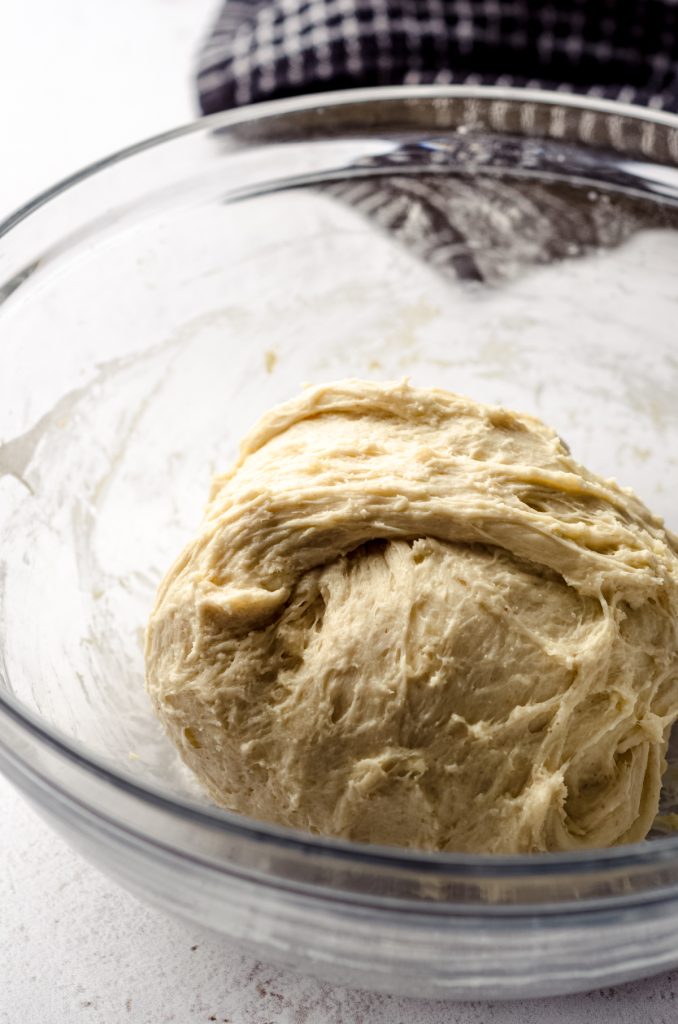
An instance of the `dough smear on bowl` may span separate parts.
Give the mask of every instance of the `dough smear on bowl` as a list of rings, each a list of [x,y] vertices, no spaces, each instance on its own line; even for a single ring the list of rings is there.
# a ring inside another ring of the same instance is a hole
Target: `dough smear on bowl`
[[[350,380],[311,388],[263,417],[245,440],[235,467],[215,481],[200,530],[170,570],[159,590],[147,632],[147,685],[153,704],[183,758],[218,803],[243,814],[319,833],[362,841],[450,851],[523,852],[602,847],[643,839],[656,816],[668,731],[678,713],[678,559],[675,539],[633,493],[580,467],[555,432],[538,420],[435,389]]]

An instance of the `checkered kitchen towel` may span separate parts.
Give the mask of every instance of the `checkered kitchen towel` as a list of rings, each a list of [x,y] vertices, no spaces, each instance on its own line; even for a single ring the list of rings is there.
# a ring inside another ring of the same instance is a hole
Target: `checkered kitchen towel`
[[[450,83],[520,85],[577,92],[678,111],[678,0],[226,0],[211,35],[200,54],[197,79],[200,105],[204,113],[278,97],[330,89],[391,84]]]
[[[451,83],[517,85],[572,91],[678,111],[678,0],[227,0],[200,57],[197,88],[203,113],[297,93],[383,84]],[[472,183],[457,175],[394,174],[377,178],[351,179],[318,186],[323,192],[350,206],[441,273],[459,279],[497,283],[529,266],[619,244],[652,216],[646,209],[639,222],[632,201],[617,196],[615,211],[561,194],[555,186],[533,180],[528,191],[514,182],[478,176]]]

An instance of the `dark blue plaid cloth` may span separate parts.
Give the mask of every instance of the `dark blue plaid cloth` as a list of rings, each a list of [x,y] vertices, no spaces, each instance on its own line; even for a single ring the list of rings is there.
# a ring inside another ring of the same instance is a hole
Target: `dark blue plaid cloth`
[[[197,81],[200,106],[204,113],[298,93],[385,84],[450,83],[514,85],[563,90],[678,111],[678,0],[411,0],[227,0],[199,57]]]

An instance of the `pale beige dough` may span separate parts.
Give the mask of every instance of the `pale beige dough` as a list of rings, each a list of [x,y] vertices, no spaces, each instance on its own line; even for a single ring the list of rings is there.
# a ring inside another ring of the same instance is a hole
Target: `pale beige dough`
[[[644,838],[657,811],[668,730],[678,714],[678,561],[675,539],[632,493],[578,466],[556,434],[537,419],[480,404],[441,390],[349,380],[314,388],[265,415],[246,439],[234,469],[215,480],[202,525],[161,585],[147,631],[147,684],[154,706],[185,761],[219,804],[255,818],[356,840],[441,850],[522,852],[608,846]]]

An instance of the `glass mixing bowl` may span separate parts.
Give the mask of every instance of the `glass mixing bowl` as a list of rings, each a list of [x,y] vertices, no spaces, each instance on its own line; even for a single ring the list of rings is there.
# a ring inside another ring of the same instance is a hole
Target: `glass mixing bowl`
[[[632,487],[676,529],[678,523],[678,119],[660,113],[552,94],[481,88],[396,88],[296,99],[213,117],[135,147],[83,172],[31,203],[3,226],[0,247],[0,766],[48,821],[91,860],[142,898],[224,934],[258,956],[356,986],[433,997],[506,997],[569,992],[638,977],[678,963],[678,839],[656,833],[643,844],[584,854],[501,857],[432,854],[332,841],[259,823],[212,807],[185,772],[153,716],[143,686],[142,637],[155,586],[199,520],[212,474],[227,467],[244,432],[267,406],[296,394],[301,384],[343,377],[410,378],[539,415],[555,427],[583,463]],[[673,808],[669,771],[663,809]]]

